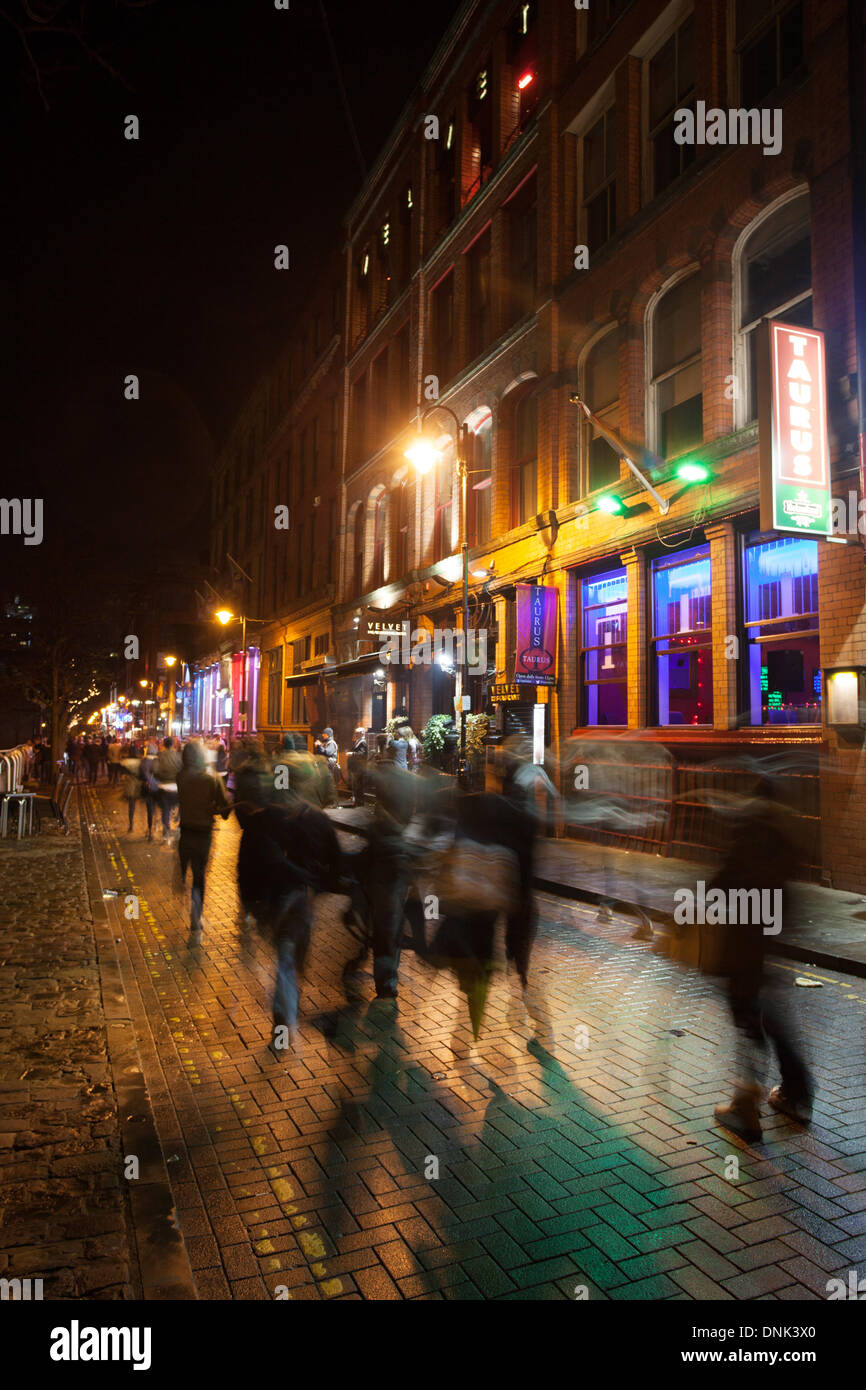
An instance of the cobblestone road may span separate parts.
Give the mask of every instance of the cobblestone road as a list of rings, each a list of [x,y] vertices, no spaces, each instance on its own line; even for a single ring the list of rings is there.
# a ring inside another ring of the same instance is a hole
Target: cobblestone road
[[[239,924],[234,884],[238,831],[233,819],[218,827],[209,877],[202,947],[187,948],[188,907],[176,884],[175,854],[125,833],[125,809],[103,788],[86,792],[102,887],[139,896],[139,920],[124,920],[121,896],[109,905],[156,1124],[200,1298],[292,1299],[562,1299],[584,1285],[592,1299],[825,1299],[827,1279],[866,1267],[866,984],[822,971],[820,990],[792,986],[802,968],[785,961],[773,966],[802,1025],[820,1089],[811,1133],[767,1112],[764,1144],[747,1149],[712,1125],[713,1105],[731,1094],[733,1039],[723,1005],[708,982],[686,974],[630,936],[634,922],[599,923],[594,911],[543,896],[531,1020],[504,971],[495,978],[480,1042],[473,1047],[465,1004],[452,979],[403,954],[399,1014],[372,1003],[372,978],[362,976],[361,997],[347,1002],[339,977],[352,945],[339,921],[341,899],[319,900],[309,972],[302,991],[302,1055],[278,1063],[268,1050],[272,949]],[[740,1163],[736,1180],[725,1177],[731,1155]]]

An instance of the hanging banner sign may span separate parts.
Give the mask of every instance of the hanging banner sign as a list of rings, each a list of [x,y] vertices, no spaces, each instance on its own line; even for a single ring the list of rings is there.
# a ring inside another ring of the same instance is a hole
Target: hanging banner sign
[[[557,639],[558,590],[551,587],[517,584],[516,588],[517,620],[517,641],[514,678],[516,684],[555,686],[556,645]]]
[[[832,533],[828,418],[824,337],[823,332],[773,321],[760,324],[757,333],[761,529],[826,536]]]

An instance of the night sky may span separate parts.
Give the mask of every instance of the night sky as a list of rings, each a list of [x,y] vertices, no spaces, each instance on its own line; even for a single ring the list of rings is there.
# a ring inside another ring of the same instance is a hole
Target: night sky
[[[4,464],[1,495],[45,498],[45,543],[25,548],[20,538],[0,537],[0,566],[25,589],[29,574],[50,564],[60,538],[80,561],[131,572],[186,542],[196,556],[208,539],[190,524],[206,494],[210,469],[236,408],[291,332],[292,318],[326,254],[340,242],[340,218],[360,186],[360,174],[323,28],[319,0],[292,0],[289,12],[275,10],[271,0],[164,0],[130,8],[116,0],[86,0],[83,39],[115,72],[94,61],[73,33],[25,35],[48,103],[46,111],[22,37],[1,15],[0,77],[4,94],[6,241],[2,262]],[[413,6],[405,0],[326,0],[326,9],[365,159],[373,160],[459,6],[456,0]],[[141,401],[123,400],[123,377],[132,371],[141,377]],[[291,249],[291,271],[273,269],[273,246],[285,242]],[[124,117],[132,112],[140,118],[141,139],[124,140]],[[63,2],[56,23],[74,22],[82,5]],[[3,13],[22,20],[24,7],[15,0]],[[59,2],[41,0],[41,13]]]

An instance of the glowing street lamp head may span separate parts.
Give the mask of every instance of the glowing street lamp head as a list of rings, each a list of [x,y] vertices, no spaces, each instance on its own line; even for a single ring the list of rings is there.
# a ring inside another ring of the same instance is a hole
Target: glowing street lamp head
[[[600,510],[612,515],[616,515],[622,512],[624,505],[620,497],[613,494],[607,494],[599,498],[597,505]]]
[[[167,667],[171,668],[175,665],[177,661],[177,657],[172,655],[167,655],[165,658],[165,663]]]
[[[150,683],[147,679],[142,678],[139,682],[141,688],[147,688]]]
[[[405,456],[414,466],[419,475],[425,475],[441,459],[441,453],[431,441],[423,437],[419,437],[416,441],[405,450]]]
[[[710,476],[710,470],[705,464],[694,461],[684,463],[678,467],[676,471],[679,478],[686,482],[700,482],[707,481]]]
[[[225,626],[233,619],[234,615],[232,611],[224,608],[216,611],[215,616],[221,625]]]

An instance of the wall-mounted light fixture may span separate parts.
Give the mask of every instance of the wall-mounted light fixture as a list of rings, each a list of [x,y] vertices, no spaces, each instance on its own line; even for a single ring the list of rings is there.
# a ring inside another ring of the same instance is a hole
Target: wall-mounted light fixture
[[[827,722],[829,726],[839,728],[863,728],[866,724],[866,667],[851,666],[824,670],[824,686],[826,693]]]

